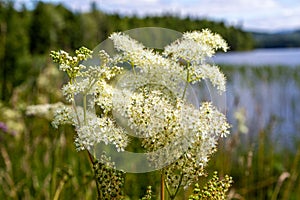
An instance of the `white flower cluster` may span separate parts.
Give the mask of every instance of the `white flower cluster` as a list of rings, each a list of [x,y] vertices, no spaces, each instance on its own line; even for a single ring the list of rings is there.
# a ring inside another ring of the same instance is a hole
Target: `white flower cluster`
[[[76,144],[78,150],[85,150],[83,149],[91,150],[96,145],[102,142],[104,142],[104,144],[113,144],[117,147],[117,151],[124,151],[124,150],[127,145],[128,139],[124,132],[122,128],[115,126],[115,124],[113,120],[107,117],[98,117],[92,114],[87,115],[89,116],[86,123],[76,129],[78,136],[75,140],[75,144]]]
[[[134,70],[139,71],[126,77],[126,81],[122,82],[117,89],[123,89],[122,95],[118,95],[113,108],[121,115],[122,121],[128,123],[123,126],[126,126],[137,136],[142,138],[142,146],[150,152],[156,152],[149,157],[153,165],[159,166],[160,162],[172,161],[176,156],[177,161],[167,166],[164,170],[166,174],[166,183],[172,189],[176,189],[179,185],[187,186],[204,174],[204,168],[207,164],[209,158],[216,150],[218,138],[226,136],[229,132],[229,125],[226,121],[226,117],[221,113],[209,102],[203,102],[200,108],[196,109],[193,105],[187,104],[183,95],[184,91],[183,88],[178,87],[183,80],[187,83],[194,83],[203,79],[209,79],[213,85],[221,91],[225,91],[225,85],[226,79],[217,66],[211,65],[205,62],[207,57],[210,57],[219,49],[227,50],[227,44],[219,35],[214,34],[207,30],[200,32],[185,33],[182,38],[178,40],[166,47],[163,55],[157,53],[144,47],[135,41],[120,33],[114,34],[111,38],[121,53],[117,55],[115,61],[126,62],[130,64]],[[122,43],[124,36],[126,41]],[[129,48],[124,48],[127,44]]]
[[[173,122],[174,126],[180,123],[175,124],[174,122],[175,118],[179,118],[180,114],[180,109],[176,109],[180,104],[181,100],[176,98],[171,99],[170,96],[167,96],[160,90],[156,87],[156,89],[152,88],[142,88],[136,93],[131,93],[127,91],[124,97],[125,101],[119,101],[114,104],[115,108],[122,118],[126,119],[127,126],[133,131],[135,135],[141,138],[148,138],[158,134],[164,131],[168,128],[171,128]],[[178,131],[173,131],[175,135]],[[169,137],[173,137],[170,134]],[[174,129],[176,128],[172,127]]]
[[[86,149],[90,150],[96,145],[101,142],[108,144],[114,144],[118,151],[123,151],[127,145],[128,140],[127,136],[122,128],[116,126],[114,121],[110,118],[106,117],[99,117],[92,113],[87,111],[84,118],[84,111],[81,106],[75,109],[71,107],[66,107],[64,106],[56,110],[54,121],[53,119],[52,124],[56,129],[59,125],[66,124],[70,124],[74,126],[76,130],[77,134],[75,141],[76,146],[78,151]]]
[[[113,103],[112,104],[113,93],[114,89],[113,89],[112,85],[111,85],[104,81],[98,81],[96,86],[96,93],[94,101],[95,105],[99,105],[103,112],[103,114],[107,116],[111,111],[112,113]]]
[[[215,52],[215,50],[221,49],[226,52],[228,49],[228,45],[226,42],[219,34],[213,33],[208,29],[203,29],[201,32],[197,31],[188,32],[183,35],[183,39],[193,40],[197,43],[200,43],[204,45],[208,45],[209,47],[209,51],[205,53],[209,56],[212,56]]]
[[[50,57],[51,56],[53,60],[53,61],[58,63],[60,65],[59,68],[61,70],[66,72],[70,78],[75,78],[79,71],[83,70],[86,67],[84,66],[79,64],[81,61],[86,60],[91,57],[91,55],[92,51],[84,47],[79,48],[81,49],[76,50],[76,56],[71,56],[66,52],[62,50],[58,51],[59,52],[51,51]]]
[[[78,119],[77,121],[76,115],[72,108],[70,107],[64,106],[56,110],[54,120],[52,122],[52,126],[56,128],[58,128],[59,125],[68,124],[72,124],[70,125],[76,126],[78,123]]]
[[[70,79],[68,83],[63,86],[62,90],[67,101],[72,102],[73,107],[64,107],[56,111],[54,119],[52,123],[54,127],[58,127],[61,124],[71,124],[75,127],[77,134],[75,141],[78,150],[90,149],[95,145],[101,142],[113,144],[115,145],[118,151],[123,150],[127,144],[127,136],[123,132],[122,128],[117,127],[113,119],[106,116],[112,110],[112,97],[111,86],[107,84],[107,81],[114,77],[122,71],[121,67],[113,66],[109,66],[111,63],[111,59],[107,53],[103,51],[98,52],[102,62],[102,66],[92,66],[86,67],[78,62],[90,58],[93,52],[83,47],[76,51],[76,56],[72,57],[67,53],[63,51],[55,52],[51,52],[51,55],[54,61],[59,62],[61,71],[66,71]],[[89,111],[88,106],[94,107],[96,105],[100,106],[103,112],[104,113],[98,116]],[[77,106],[75,100],[77,95],[83,95],[83,107]],[[92,96],[91,100],[87,103],[87,95]]]
[[[217,141],[220,136],[223,137],[230,133],[228,130],[229,126],[224,115],[216,110],[216,108],[209,102],[204,102],[198,111],[191,107],[184,109],[185,114],[190,116],[182,119],[187,123],[186,131],[189,138],[189,146],[183,155],[174,163],[173,163],[166,168],[166,172],[167,176],[166,181],[167,185],[172,189],[176,189],[180,183],[185,187],[189,186],[193,182],[199,179],[200,175],[204,175],[204,168],[207,164],[210,157],[216,150],[217,146]]]
[[[118,53],[111,57],[103,50],[99,52],[101,66],[83,66],[76,62],[90,57],[91,53],[85,49],[81,49],[81,53],[77,52],[77,58],[70,57],[64,52],[52,52],[53,59],[61,65],[61,70],[66,71],[71,80],[62,88],[67,100],[73,104],[72,110],[65,108],[58,112],[53,123],[55,126],[60,123],[70,123],[75,126],[77,133],[75,142],[79,150],[86,149],[90,150],[99,143],[114,144],[118,151],[124,151],[129,142],[128,134],[140,138],[144,149],[153,153],[148,155],[152,165],[159,166],[161,162],[169,163],[163,170],[165,174],[167,187],[175,190],[180,186],[187,186],[204,174],[204,169],[210,157],[216,150],[218,138],[229,134],[229,125],[226,121],[226,117],[213,106],[211,102],[203,102],[199,108],[191,104],[187,99],[190,83],[195,83],[204,79],[208,79],[221,91],[225,90],[225,77],[216,66],[212,66],[206,63],[206,58],[212,56],[218,49],[227,50],[227,44],[220,36],[206,30],[186,33],[179,39],[165,48],[162,54],[147,48],[137,41],[122,33],[113,33],[110,37]],[[82,95],[83,106],[76,105],[75,98],[78,93]],[[95,108],[96,112],[92,114],[88,107]],[[88,95],[93,97],[87,99]]]
[[[50,120],[53,119],[55,112],[63,107],[63,103],[59,102],[59,103],[52,104],[48,104],[32,105],[27,107],[26,110],[26,115],[31,116],[37,116],[45,118]]]
[[[189,82],[194,83],[203,79],[208,79],[221,91],[225,91],[225,84],[226,80],[224,75],[219,70],[216,66],[206,63],[206,59],[213,56],[218,48],[226,52],[228,48],[226,41],[222,39],[220,35],[213,33],[207,29],[205,29],[200,32],[196,31],[184,33],[182,38],[177,40],[171,44],[165,47],[164,55],[168,56],[177,62],[183,63],[185,68],[188,73],[187,80]]]
[[[142,143],[144,147],[150,151],[154,151],[165,147],[165,150],[162,155],[155,154],[150,158],[153,164],[157,165],[164,160],[173,161],[175,156],[180,158],[165,168],[166,180],[167,185],[174,189],[180,185],[186,186],[190,185],[193,181],[198,180],[199,176],[204,174],[204,167],[206,166],[210,156],[216,151],[218,138],[226,136],[229,132],[228,130],[229,126],[224,115],[216,110],[216,108],[209,102],[203,102],[202,106],[198,109],[188,105],[177,104],[177,107],[173,107],[172,111],[166,118],[163,129],[157,131],[155,135],[151,135],[150,137],[144,138]],[[166,148],[169,144],[172,144],[173,148]],[[165,106],[164,112],[169,109]],[[142,118],[140,114],[139,118],[140,122]],[[153,112],[158,111],[153,108]]]
[[[185,78],[184,72],[177,62],[174,62],[166,57],[159,54],[151,49],[148,49],[141,44],[134,40],[128,36],[122,33],[114,33],[108,38],[112,39],[115,46],[120,51],[120,54],[114,55],[113,62],[119,63],[121,62],[129,64],[132,66],[133,70],[139,70],[150,76],[157,75],[155,76],[162,75],[158,77],[161,78],[166,77],[166,78],[158,80],[162,81],[166,79],[168,83],[172,80],[177,81],[180,77],[180,79]],[[153,81],[153,77],[149,80]]]

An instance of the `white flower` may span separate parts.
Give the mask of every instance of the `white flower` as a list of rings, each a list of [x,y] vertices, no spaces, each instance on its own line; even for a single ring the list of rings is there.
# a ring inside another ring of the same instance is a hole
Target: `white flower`
[[[124,151],[124,150],[127,145],[128,138],[127,137],[122,128],[118,128],[113,121],[109,118],[104,117],[100,118],[90,113],[89,114],[87,122],[87,123],[77,128],[77,136],[75,140],[75,144],[76,144],[78,150],[82,150],[86,149],[91,151],[93,147],[101,142],[105,143],[106,144],[114,144],[116,147],[118,151]]]
[[[83,70],[85,67],[84,65],[80,65],[79,62],[87,59],[91,57],[92,51],[84,47],[82,47],[77,50],[76,51],[76,56],[71,56],[66,52],[61,50],[57,52],[53,51],[51,51],[50,55],[55,62],[56,62],[60,65],[59,68],[61,70],[67,72],[67,73],[70,78],[74,78],[77,77],[79,71]]]
[[[114,45],[115,48],[120,51],[127,52],[134,52],[142,50],[145,48],[144,45],[131,38],[127,35],[120,32],[116,33],[114,33],[109,36],[109,40],[110,39],[113,41]]]
[[[62,108],[63,106],[64,105],[60,102],[54,104],[50,104],[32,105],[27,107],[26,110],[26,115],[32,116],[33,115],[38,116],[51,120],[53,119],[54,113],[57,110]]]
[[[200,81],[203,79],[209,79],[212,83],[221,92],[225,91],[225,84],[226,80],[224,75],[217,66],[206,63],[206,59],[213,56],[217,49],[221,49],[225,51],[228,49],[227,43],[217,34],[212,34],[209,30],[205,29],[200,32],[196,31],[184,33],[182,38],[177,40],[171,44],[165,47],[164,55],[171,57],[171,59],[181,63],[183,67],[187,72],[187,81],[194,83]]]
[[[190,76],[190,82],[195,83],[198,81],[200,81],[202,79],[206,79],[210,80],[214,87],[217,87],[218,90],[222,92],[224,92],[226,89],[226,78],[224,74],[220,71],[218,66],[215,65],[203,64],[199,66],[197,65],[191,65],[190,68],[191,71]]]
[[[187,62],[191,63],[193,62],[200,63],[204,61],[206,57],[211,57],[213,53],[212,49],[207,45],[206,44],[198,43],[192,40],[179,40],[166,47],[164,53],[167,55],[171,55],[175,60],[179,60],[182,59]]]
[[[113,92],[114,90],[112,86],[108,84],[104,81],[98,81],[96,86],[95,87],[96,90],[94,102],[92,102],[93,105],[91,106],[98,105],[102,109],[104,114],[107,114],[112,111],[113,105],[112,101],[113,96]]]
[[[77,120],[75,111],[72,108],[64,106],[61,108],[56,110],[54,120],[52,122],[53,127],[58,128],[59,125],[68,124],[72,124],[74,126],[78,125],[78,121]]]
[[[146,48],[144,45],[122,33],[114,33],[109,37],[118,51],[116,55],[111,57],[104,51],[100,51],[101,66],[93,66],[87,67],[73,64],[84,59],[89,51],[83,50],[77,52],[75,57],[70,57],[66,52],[53,53],[53,57],[61,64],[61,69],[67,72],[72,80],[63,87],[64,96],[73,104],[73,109],[65,108],[57,112],[53,125],[56,126],[62,123],[70,123],[74,125],[77,133],[75,141],[78,150],[91,150],[100,144],[113,144],[118,151],[124,151],[129,142],[128,134],[141,138],[142,147],[149,153],[149,160],[153,166],[160,166],[160,162],[169,164],[163,168],[166,175],[166,184],[175,190],[179,185],[186,187],[201,176],[205,174],[204,169],[212,154],[216,151],[218,139],[229,134],[229,125],[224,114],[220,112],[209,102],[201,102],[200,108],[193,105],[187,100],[189,84],[198,82],[206,78],[220,91],[225,91],[226,78],[217,66],[206,64],[206,59],[212,56],[218,49],[227,50],[227,44],[220,36],[206,30],[184,33],[182,38],[177,40],[165,48],[162,54]],[[81,94],[83,101],[83,107],[75,106],[75,96]],[[88,106],[92,107],[96,106],[97,113],[90,113]],[[87,100],[87,95],[93,96]]]
[[[193,40],[194,42],[199,43],[210,46],[211,49],[216,50],[220,49],[226,52],[228,49],[229,48],[227,43],[226,42],[219,34],[213,33],[208,29],[203,29],[201,32],[197,31],[187,32],[183,34],[183,39]]]

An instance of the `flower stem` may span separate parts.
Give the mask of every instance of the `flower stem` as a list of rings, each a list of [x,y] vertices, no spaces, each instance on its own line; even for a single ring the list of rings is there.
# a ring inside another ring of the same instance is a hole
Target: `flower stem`
[[[94,167],[96,163],[97,162],[95,162],[93,157],[89,151],[87,151],[89,159],[92,165],[93,170],[96,183],[97,191],[97,199],[100,200],[101,200],[101,194],[100,185],[97,179],[96,172],[94,168]]]
[[[134,63],[131,62],[131,66],[135,76],[137,75],[135,70]]]
[[[72,106],[75,112],[79,127],[80,125],[81,127],[81,124],[78,113],[75,101],[75,96],[73,92],[72,95]],[[70,83],[73,84],[73,79],[70,79]]]
[[[172,200],[175,199],[176,196],[178,192],[181,185],[181,184],[183,177],[183,173],[181,173],[180,180],[175,192],[171,197]]]
[[[58,187],[53,198],[53,200],[58,200],[64,186],[67,180],[65,179],[67,179],[64,175],[64,177],[60,182]]]
[[[189,70],[187,70],[187,77],[184,90],[183,93],[182,100],[183,100],[186,94],[186,92],[189,82],[190,77]]]
[[[87,125],[86,111],[87,107],[87,96],[88,95],[84,94],[83,99],[83,105],[84,109],[83,107],[84,117],[84,125]]]
[[[161,193],[160,198],[162,200],[166,199],[163,197],[165,196],[164,191],[164,172],[162,169],[161,178],[161,192],[160,195]]]

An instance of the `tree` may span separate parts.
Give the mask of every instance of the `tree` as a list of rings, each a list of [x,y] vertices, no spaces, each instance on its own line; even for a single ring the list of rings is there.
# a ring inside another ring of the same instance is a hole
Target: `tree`
[[[1,51],[0,55],[1,67],[1,74],[2,78],[1,83],[1,99],[6,102],[10,97],[15,86],[18,85],[25,80],[24,73],[28,69],[30,60],[28,52],[28,46],[29,42],[27,32],[27,18],[25,17],[27,12],[26,10],[19,12],[16,11],[12,2],[5,5],[1,3],[1,13],[2,19],[0,22],[1,28],[0,32],[1,38]]]

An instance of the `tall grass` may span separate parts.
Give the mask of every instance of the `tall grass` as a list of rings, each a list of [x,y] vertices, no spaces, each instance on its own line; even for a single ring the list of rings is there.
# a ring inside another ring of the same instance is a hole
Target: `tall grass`
[[[93,199],[96,197],[94,193],[95,187],[89,163],[83,151],[79,153],[74,150],[73,142],[73,137],[69,127],[65,127],[57,131],[52,129],[48,122],[42,119],[25,117],[26,130],[22,134],[15,136],[1,133],[1,151],[0,164],[1,162],[0,181],[1,185],[0,194],[1,199],[68,199],[72,198],[77,199]]]
[[[25,129],[16,136],[0,129],[0,199],[96,199],[96,188],[91,167],[86,152],[76,152],[73,142],[74,130],[68,126],[63,126],[57,130],[52,128],[49,120],[37,117],[29,117],[25,115],[24,110],[20,110]],[[220,141],[219,149],[216,154],[211,160],[208,169],[210,175],[216,169],[221,177],[227,174],[233,176],[234,183],[229,193],[229,199],[284,199],[297,200],[300,195],[300,180],[299,176],[300,166],[300,144],[297,132],[292,138],[294,149],[284,145],[276,134],[278,121],[277,117],[271,117],[264,127],[257,127],[259,133],[253,134],[250,130],[256,130],[249,127],[249,134],[243,134],[236,128],[237,124],[233,121],[232,135],[225,140]],[[155,172],[143,174],[130,174],[126,175],[125,192],[130,200],[140,199],[145,193],[148,185],[152,185],[155,199],[159,199],[159,174]],[[300,83],[297,70],[293,73],[282,68],[278,68],[276,73],[270,68],[262,68],[252,73],[260,80],[273,79],[284,79],[283,75],[294,79],[296,83]],[[231,75],[236,71],[233,67],[225,69],[230,82]],[[178,199],[186,199],[191,189],[181,193]],[[239,72],[247,74],[249,69],[241,68]],[[299,123],[296,109],[294,123]],[[235,109],[240,105],[236,104]],[[299,127],[295,130],[299,132]]]
[[[279,150],[277,146],[272,141],[270,127],[260,131],[258,138],[250,142],[245,143],[242,138],[243,136],[237,133],[233,133],[233,137],[225,141],[222,141],[219,150],[210,165],[211,170],[216,169],[218,170],[220,174],[229,174],[233,177],[234,183],[230,193],[229,197],[233,199],[269,199],[273,200],[278,199],[298,199],[300,194],[300,180],[297,172],[300,168],[299,162],[300,154],[299,148],[296,152],[284,147]]]

